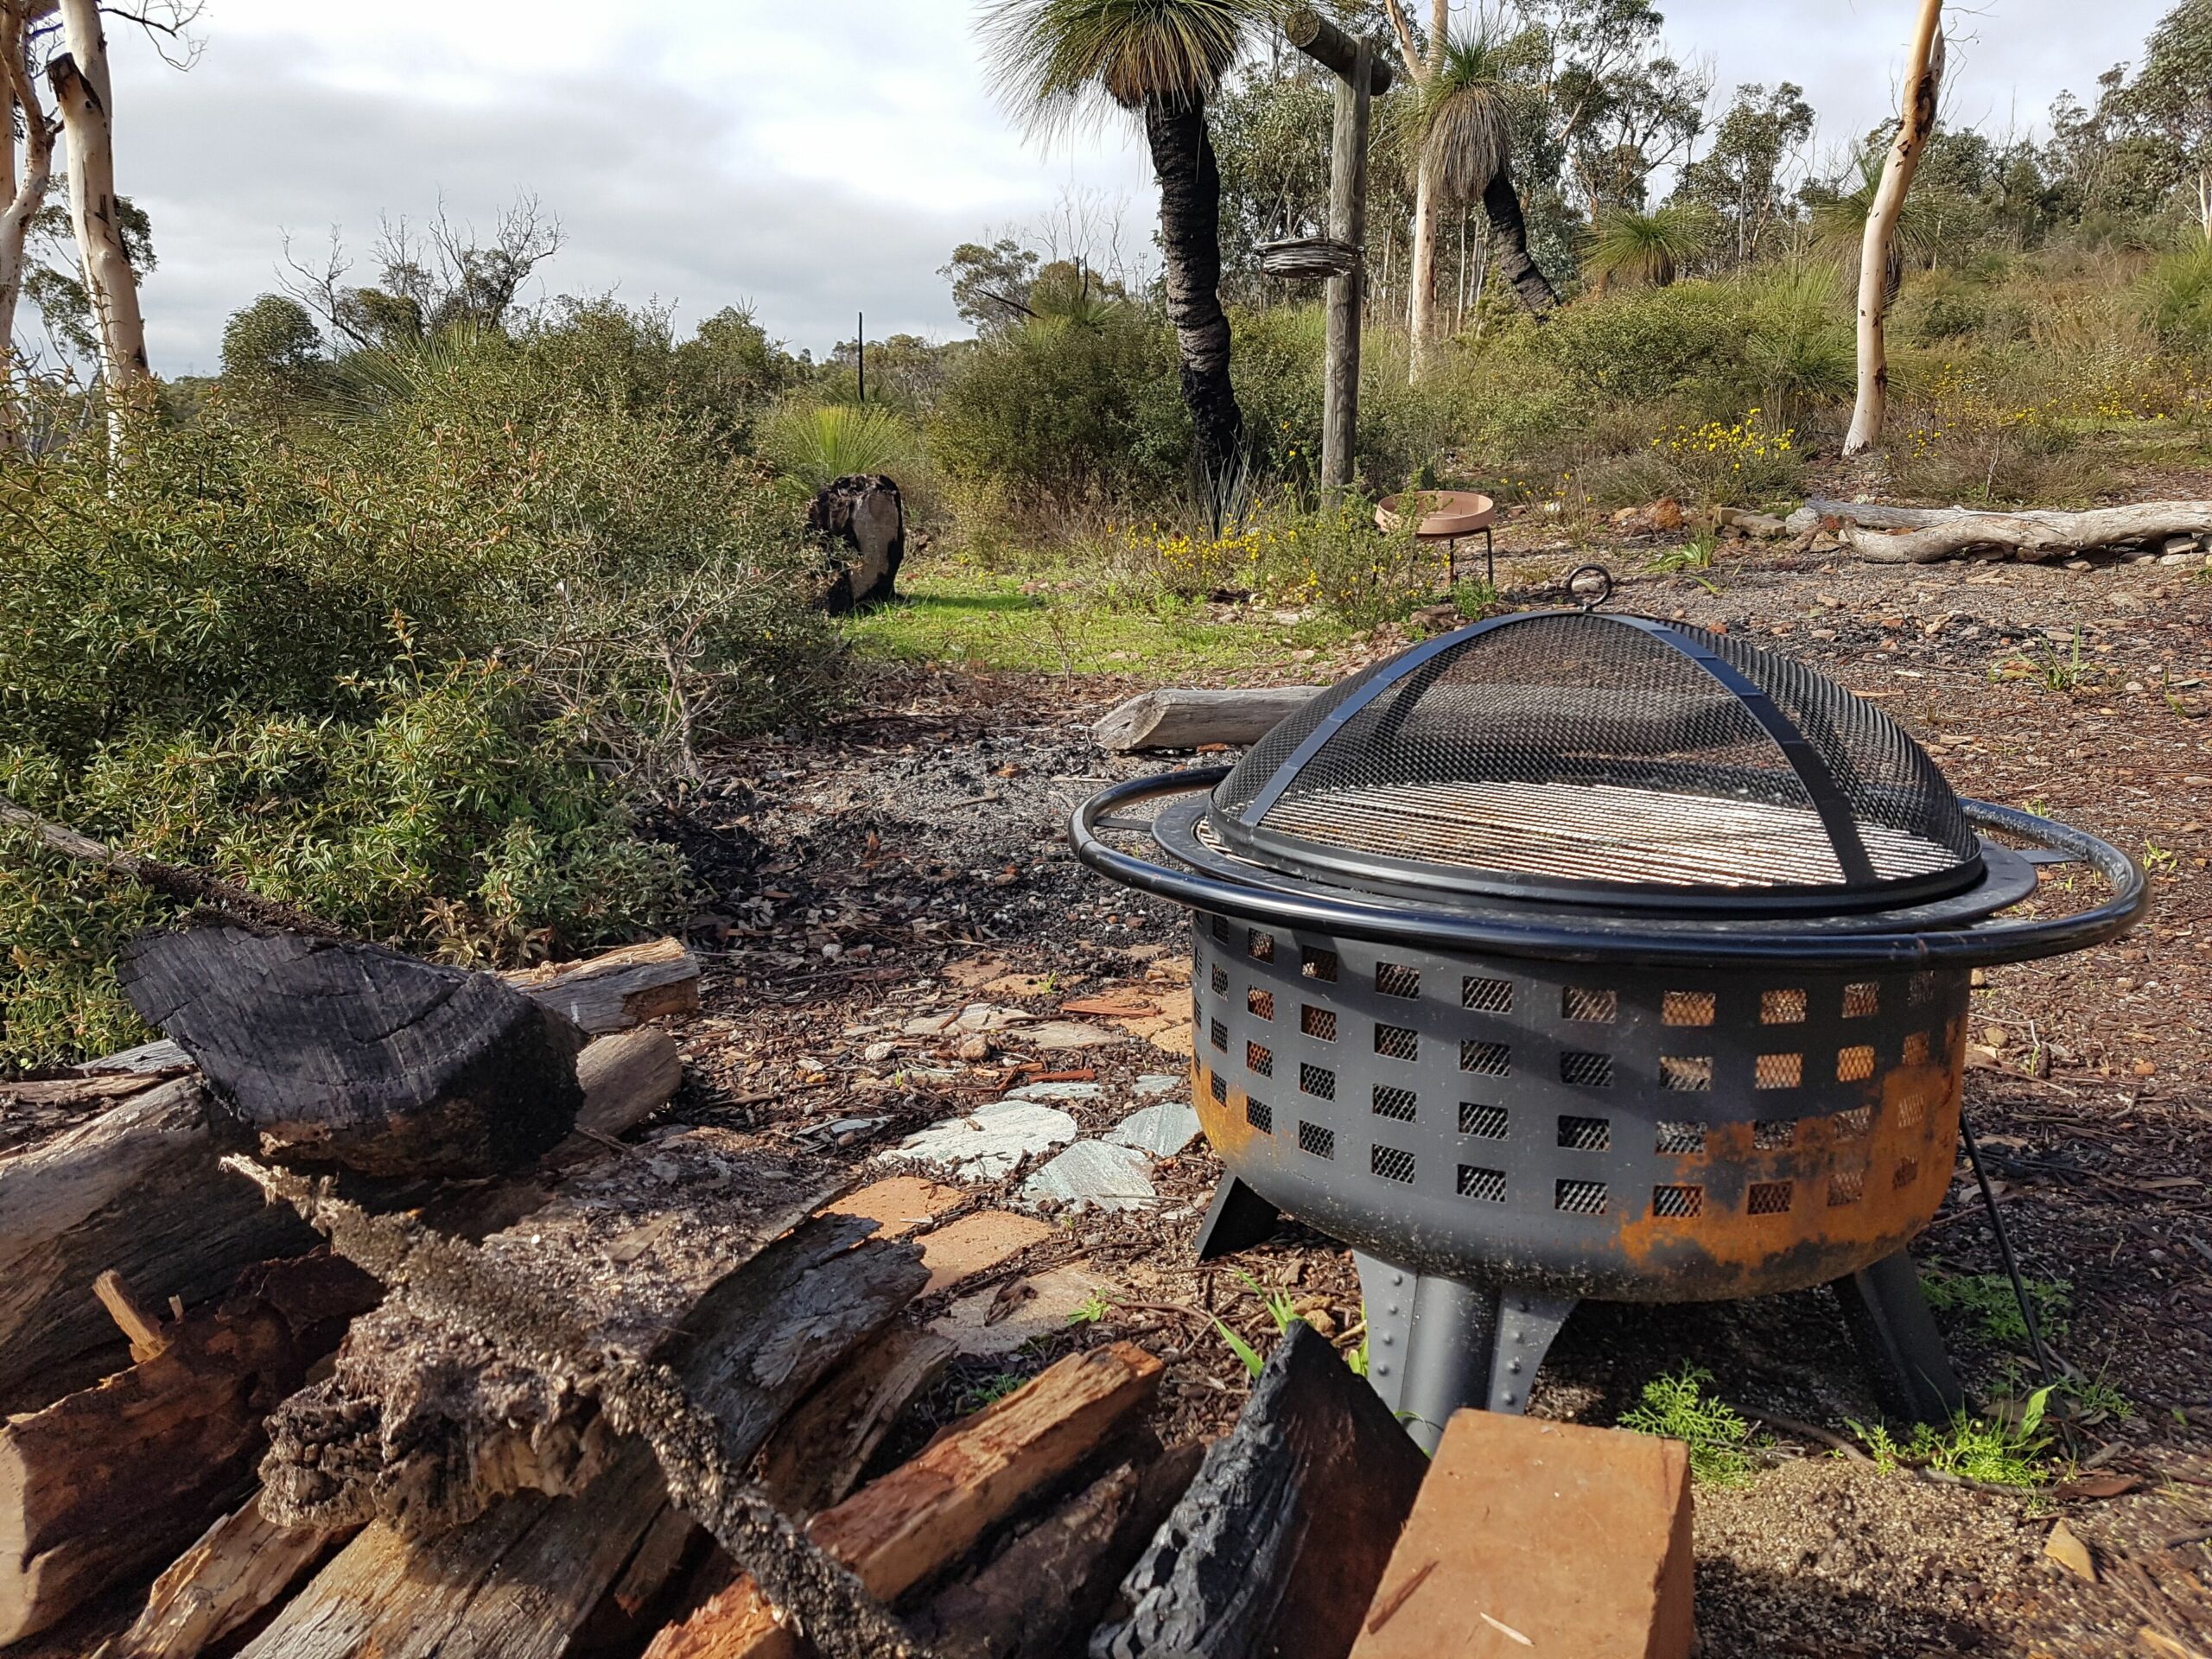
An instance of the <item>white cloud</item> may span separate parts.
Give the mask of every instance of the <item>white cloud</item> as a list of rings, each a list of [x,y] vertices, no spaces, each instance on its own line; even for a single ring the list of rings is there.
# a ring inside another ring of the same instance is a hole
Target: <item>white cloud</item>
[[[852,313],[866,308],[871,334],[902,329],[943,334],[958,327],[937,270],[953,245],[992,227],[1043,218],[1069,189],[1128,196],[1132,240],[1141,243],[1151,200],[1148,166],[1127,130],[1113,128],[1048,155],[1025,143],[991,98],[964,0],[636,0],[617,6],[568,0],[382,0],[373,8],[296,0],[217,0],[206,22],[207,54],[188,75],[166,69],[124,24],[114,28],[121,181],[152,213],[162,266],[146,285],[151,349],[162,372],[213,369],[223,316],[272,285],[284,228],[315,245],[335,222],[365,251],[382,212],[425,213],[443,196],[458,215],[487,220],[519,189],[533,190],[563,220],[569,240],[546,276],[550,289],[672,302],[689,320],[748,299],[772,332],[818,350],[850,334]],[[1865,130],[1890,105],[1911,9],[1898,0],[1840,11],[1795,0],[1673,0],[1667,30],[1678,52],[1709,54],[1725,92],[1738,81],[1792,79],[1805,86],[1832,143]],[[2061,86],[2083,90],[2107,62],[2130,55],[2164,7],[2160,0],[2113,0],[2088,15],[2068,0],[1993,0],[1983,14],[1955,16],[1950,111],[1966,122],[2033,126]]]

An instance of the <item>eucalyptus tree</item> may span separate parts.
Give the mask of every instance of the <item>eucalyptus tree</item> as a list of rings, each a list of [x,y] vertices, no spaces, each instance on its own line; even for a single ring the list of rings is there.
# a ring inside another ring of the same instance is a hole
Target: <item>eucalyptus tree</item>
[[[1141,121],[1160,191],[1160,225],[1166,311],[1177,340],[1181,391],[1192,421],[1198,462],[1211,488],[1219,492],[1235,474],[1243,447],[1244,424],[1230,379],[1230,330],[1221,302],[1221,179],[1207,122],[1207,107],[1256,35],[1280,14],[1274,0],[988,0],[982,24],[988,58],[1006,104],[1035,135],[1046,137],[1116,109]]]

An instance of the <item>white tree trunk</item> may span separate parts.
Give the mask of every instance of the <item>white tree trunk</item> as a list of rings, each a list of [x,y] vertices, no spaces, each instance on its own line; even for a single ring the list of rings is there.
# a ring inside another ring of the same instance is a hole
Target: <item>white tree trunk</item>
[[[1847,457],[1862,453],[1880,437],[1886,410],[1887,370],[1884,327],[1888,301],[1889,254],[1905,198],[1936,122],[1943,60],[1943,39],[1941,28],[1942,0],[1920,0],[1921,10],[1908,67],[1900,127],[1887,156],[1864,233],[1857,307],[1857,397],[1843,453]]]
[[[16,404],[14,352],[15,325],[26,271],[27,246],[32,221],[44,205],[50,185],[54,137],[54,125],[38,98],[27,54],[27,19],[19,0],[0,0],[0,176],[8,194],[0,208],[0,443],[12,449],[22,445],[22,426]],[[20,170],[16,149],[16,130],[19,123],[24,134]]]
[[[1420,383],[1430,366],[1436,329],[1436,298],[1440,223],[1431,166],[1425,149],[1418,162],[1413,243],[1409,274],[1411,295],[1408,321],[1410,381]],[[1406,51],[1407,64],[1418,87],[1440,67],[1450,22],[1450,0],[1433,0],[1428,52],[1425,63]],[[1402,32],[1402,46],[1408,37]]]
[[[49,70],[67,146],[67,170],[73,221],[102,352],[102,368],[112,401],[150,377],[137,292],[116,212],[111,90],[105,40],[96,0],[60,0],[67,53],[55,60]]]

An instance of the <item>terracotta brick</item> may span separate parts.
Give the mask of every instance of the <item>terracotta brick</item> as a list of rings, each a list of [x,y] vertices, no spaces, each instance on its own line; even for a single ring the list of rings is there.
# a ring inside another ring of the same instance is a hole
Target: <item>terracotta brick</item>
[[[1001,1211],[985,1211],[968,1216],[921,1236],[918,1242],[930,1277],[920,1294],[925,1296],[954,1286],[1002,1263],[1056,1231],[1050,1223]]]
[[[825,1213],[855,1215],[878,1222],[878,1237],[889,1238],[901,1236],[934,1220],[962,1202],[967,1196],[962,1189],[909,1175],[880,1180],[850,1193],[825,1208]]]
[[[1531,1655],[1576,1659],[1687,1659],[1693,1643],[1692,1504],[1687,1451],[1683,1444],[1630,1433],[1465,1410],[1452,1416],[1363,1622],[1351,1659],[1530,1659]]]

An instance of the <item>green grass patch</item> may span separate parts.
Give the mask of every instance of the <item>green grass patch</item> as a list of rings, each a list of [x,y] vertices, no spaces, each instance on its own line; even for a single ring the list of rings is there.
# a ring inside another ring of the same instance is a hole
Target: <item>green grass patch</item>
[[[2002,1274],[1961,1274],[1931,1269],[1922,1275],[1923,1291],[1929,1307],[1940,1312],[1961,1313],[1972,1321],[1980,1334],[1992,1342],[2025,1344],[2029,1332],[2009,1279]],[[2063,1340],[2068,1332],[2071,1285],[2067,1281],[2027,1279],[2024,1281],[2033,1303],[2039,1329],[2047,1342]]]
[[[2050,1440],[2041,1430],[2051,1389],[2043,1388],[2028,1395],[2015,1422],[1999,1416],[1978,1417],[1961,1412],[1942,1431],[1926,1424],[1916,1425],[1909,1440],[1900,1444],[1885,1425],[1848,1424],[1866,1447],[1877,1465],[1885,1472],[1909,1466],[2007,1487],[2034,1488],[2047,1483],[2051,1472],[2045,1454]]]

